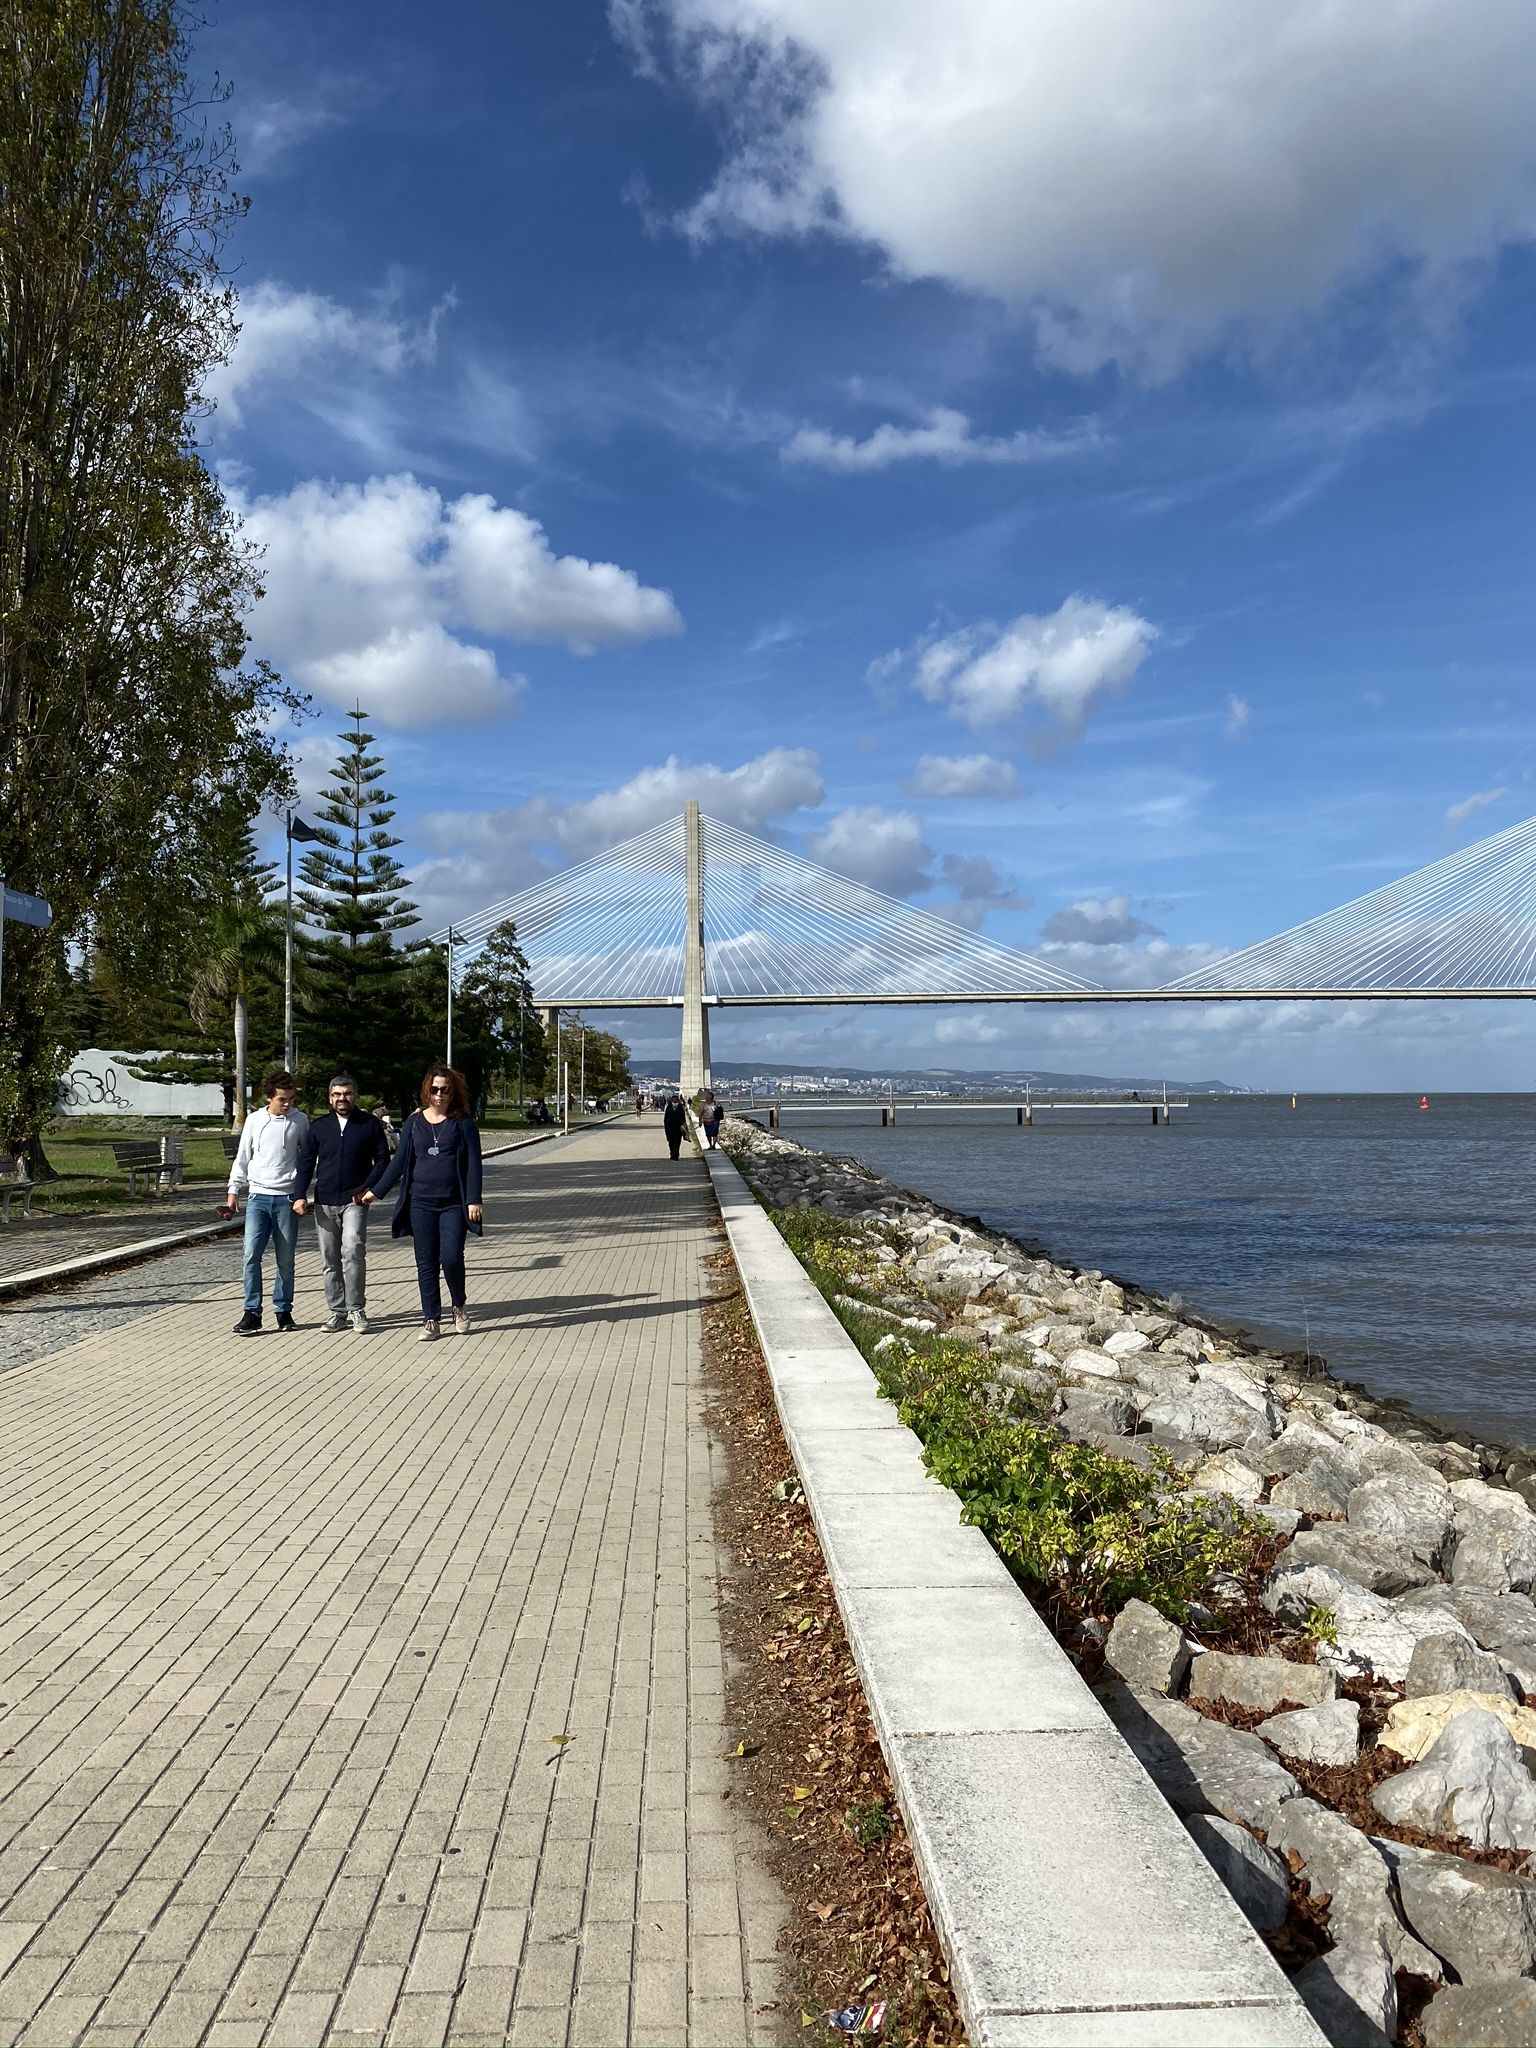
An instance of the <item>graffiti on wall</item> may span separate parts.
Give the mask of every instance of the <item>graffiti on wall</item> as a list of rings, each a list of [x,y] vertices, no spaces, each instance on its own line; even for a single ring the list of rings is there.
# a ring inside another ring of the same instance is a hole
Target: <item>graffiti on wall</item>
[[[74,1067],[60,1084],[60,1107],[65,1109],[106,1108],[126,1109],[131,1106],[127,1097],[119,1093],[119,1076],[116,1068],[108,1063],[99,1074],[86,1066]]]

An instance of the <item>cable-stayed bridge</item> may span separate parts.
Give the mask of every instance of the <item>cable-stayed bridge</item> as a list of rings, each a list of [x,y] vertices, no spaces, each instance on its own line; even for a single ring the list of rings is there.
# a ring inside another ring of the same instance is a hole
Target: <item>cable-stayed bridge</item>
[[[1027,1002],[1137,1002],[1304,999],[1489,999],[1536,995],[1536,819],[1528,820],[1333,910],[1155,989],[1111,989],[975,934],[707,815],[690,801],[683,814],[453,925],[457,960],[470,961],[493,928],[511,917],[530,966],[536,1004],[546,1010],[677,1007],[682,1013],[682,1082],[690,1091],[709,1082],[709,1010],[733,1006]]]

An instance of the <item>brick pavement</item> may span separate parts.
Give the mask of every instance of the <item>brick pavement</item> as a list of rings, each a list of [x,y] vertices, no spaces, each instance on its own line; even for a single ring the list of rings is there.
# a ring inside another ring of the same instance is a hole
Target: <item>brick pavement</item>
[[[20,1367],[0,1382],[0,2043],[619,2043],[739,2043],[772,2038],[778,1898],[730,1804],[711,1521],[711,1459],[697,1387],[698,1265],[715,1212],[699,1163],[667,1161],[658,1129],[616,1126],[487,1166],[488,1238],[471,1246],[472,1335],[420,1346],[408,1251],[371,1232],[371,1337],[321,1334],[318,1257],[301,1251],[298,1335],[233,1339],[234,1293],[169,1307]]]

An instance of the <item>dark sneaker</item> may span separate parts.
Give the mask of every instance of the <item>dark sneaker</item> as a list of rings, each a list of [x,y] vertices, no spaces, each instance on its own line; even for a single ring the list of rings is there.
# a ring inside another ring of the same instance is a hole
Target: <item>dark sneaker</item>
[[[295,1331],[298,1327],[292,1314],[288,1312],[278,1313],[276,1320],[276,1325],[279,1331]]]
[[[258,1334],[262,1328],[262,1317],[259,1312],[245,1311],[233,1329],[233,1333],[241,1335]]]

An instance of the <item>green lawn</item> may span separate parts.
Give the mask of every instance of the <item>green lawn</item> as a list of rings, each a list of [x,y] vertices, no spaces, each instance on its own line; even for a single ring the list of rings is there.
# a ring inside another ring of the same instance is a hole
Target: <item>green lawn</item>
[[[127,1207],[130,1203],[126,1173],[116,1167],[111,1150],[111,1142],[156,1139],[168,1132],[184,1136],[184,1183],[222,1184],[227,1180],[228,1164],[222,1148],[220,1126],[186,1129],[173,1119],[82,1117],[56,1120],[43,1139],[46,1154],[60,1179],[37,1186],[32,1199],[33,1214],[81,1214]],[[131,1199],[135,1209],[157,1207],[153,1198],[141,1195]]]
[[[45,1136],[45,1150],[60,1179],[38,1186],[33,1195],[33,1214],[84,1214],[132,1207],[150,1209],[159,1206],[151,1196],[129,1197],[126,1173],[116,1167],[111,1150],[112,1141],[156,1139],[167,1133],[184,1136],[183,1184],[205,1184],[212,1188],[226,1184],[230,1165],[222,1146],[222,1126],[183,1127],[177,1120],[126,1116],[59,1118]],[[515,1105],[491,1107],[484,1115],[481,1127],[490,1133],[531,1130],[525,1115]]]

